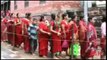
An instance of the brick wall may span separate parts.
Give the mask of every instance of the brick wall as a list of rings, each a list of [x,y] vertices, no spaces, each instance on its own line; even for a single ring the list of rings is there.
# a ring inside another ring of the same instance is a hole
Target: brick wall
[[[46,1],[46,3],[42,4],[40,4],[40,1],[29,1],[29,7],[26,7],[25,9],[24,4],[25,1],[17,1],[17,8],[18,9],[14,10],[14,1],[11,1],[11,10],[10,8],[11,12],[15,13],[19,13],[24,14],[28,12],[32,13],[32,15],[33,15],[41,13],[53,12],[57,10],[61,10],[59,9],[64,10],[68,9],[73,10],[79,10],[80,8],[80,1]]]

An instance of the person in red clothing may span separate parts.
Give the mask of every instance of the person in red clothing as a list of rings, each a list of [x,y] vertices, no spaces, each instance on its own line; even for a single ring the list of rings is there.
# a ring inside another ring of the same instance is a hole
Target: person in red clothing
[[[74,33],[74,39],[78,39],[78,31],[77,18],[78,18],[75,14],[72,18],[72,19],[69,23],[69,28],[70,34]],[[75,32],[72,32],[72,28],[74,31]],[[72,40],[72,35],[70,37]]]
[[[7,26],[8,19],[6,17],[8,16],[3,17],[3,18],[1,22],[1,41],[8,41],[7,34],[7,28],[8,24]]]
[[[30,48],[31,49],[30,45],[30,41],[28,33],[28,27],[30,22],[31,24],[31,15],[32,14],[28,13],[26,14],[26,18],[23,18],[22,21],[22,29],[23,27],[22,32],[23,36],[24,48],[25,53],[31,53],[31,52]]]
[[[78,43],[78,29],[77,20],[78,16],[77,15],[73,15],[72,18],[72,19],[69,23],[69,28],[70,40],[69,44],[71,44],[69,46],[72,50],[71,45],[72,43],[72,46],[77,43]],[[75,57],[74,54],[73,56]],[[72,41],[72,42],[71,43],[71,41]],[[76,47],[75,46],[75,48],[76,48]],[[70,52],[70,51],[69,50],[69,52]],[[74,52],[73,51],[73,53],[74,53]]]
[[[14,25],[14,21],[13,14],[12,12],[9,16],[8,21],[7,30],[8,34],[7,32],[8,38],[8,40],[11,45],[13,45],[13,41],[15,36],[14,35],[15,30]]]
[[[50,28],[52,36],[52,40],[53,44],[52,51],[54,54],[54,56],[59,57],[59,53],[60,53],[62,49],[61,48],[61,28],[59,18],[58,14],[55,20],[55,14],[54,16],[54,20],[53,18],[54,21],[51,22],[51,28]]]
[[[63,21],[62,19],[61,24],[61,29],[62,33],[61,31],[62,38],[62,45],[64,41],[63,40],[67,40],[67,45],[69,42],[69,25],[67,20],[68,16],[67,14],[62,14]],[[67,52],[68,47],[64,48],[62,46],[62,49],[64,52],[65,50],[67,55]]]
[[[89,22],[87,28],[87,41],[85,42],[88,42],[84,45],[86,46],[85,51],[85,58],[93,58],[96,53],[97,45],[97,33],[95,28],[94,23],[95,22],[93,17],[90,17],[88,18]]]
[[[16,47],[20,47],[21,43],[23,42],[22,35],[22,21],[20,17],[19,18],[19,13],[16,14],[15,23],[15,35],[16,33],[15,41],[15,45]]]
[[[87,26],[86,23],[83,18],[85,17],[81,16],[80,15],[79,28],[79,37],[81,48],[81,58],[84,58],[85,48],[85,44],[86,42],[85,43],[87,35],[86,34],[87,30]]]
[[[46,23],[44,22],[47,20],[43,19],[46,17],[42,16],[41,17],[39,24],[39,30],[38,34],[39,48],[39,56],[42,57],[46,57],[48,53],[48,43],[49,37],[51,34],[50,35],[50,30]]]

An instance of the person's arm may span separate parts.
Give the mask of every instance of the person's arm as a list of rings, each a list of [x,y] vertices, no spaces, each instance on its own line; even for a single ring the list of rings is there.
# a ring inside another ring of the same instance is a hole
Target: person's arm
[[[58,34],[56,33],[59,33],[53,30],[53,26],[50,27],[51,32]]]
[[[37,31],[39,31],[39,27],[38,26],[36,27]]]
[[[41,29],[40,30],[39,28],[40,32],[50,35],[50,33],[45,31]]]
[[[101,31],[102,37],[106,36],[105,30],[106,32],[106,26],[104,26],[103,22],[101,25]]]
[[[30,36],[31,35],[30,32],[30,25],[28,28],[28,35]]]
[[[63,27],[65,27],[62,23],[62,29],[64,34],[64,38],[66,38],[65,28]]]

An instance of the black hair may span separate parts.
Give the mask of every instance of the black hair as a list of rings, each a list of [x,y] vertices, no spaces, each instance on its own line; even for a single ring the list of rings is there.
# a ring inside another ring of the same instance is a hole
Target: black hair
[[[44,15],[41,15],[40,17],[40,21],[43,21],[44,17]]]
[[[89,23],[92,19],[92,17],[89,17],[88,19]]]
[[[51,14],[52,21],[53,20],[55,20],[55,14]]]
[[[65,13],[63,14],[62,15],[63,20],[67,15],[67,13]]]
[[[31,13],[27,13],[26,12],[25,17],[29,19],[31,15]]]
[[[10,17],[14,16],[13,15],[13,13],[10,13]]]
[[[19,13],[17,13],[16,15],[17,19],[19,17]]]
[[[104,16],[103,15],[102,22],[106,22],[106,17]]]
[[[31,15],[31,13],[27,13],[29,14],[26,16],[30,17]]]
[[[72,18],[73,21],[74,19],[76,16],[77,15],[73,15]]]
[[[85,16],[80,16],[80,20],[82,20],[84,17]]]

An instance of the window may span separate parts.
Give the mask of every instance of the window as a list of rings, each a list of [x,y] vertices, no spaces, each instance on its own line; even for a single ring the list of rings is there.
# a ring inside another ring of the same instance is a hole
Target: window
[[[18,9],[17,8],[17,4],[16,0],[14,0],[14,10]]]
[[[96,3],[94,1],[92,4],[92,7],[97,7]]]
[[[25,7],[28,7],[29,5],[29,1],[27,0],[25,0]]]
[[[42,4],[46,3],[46,0],[40,0],[40,4]]]

